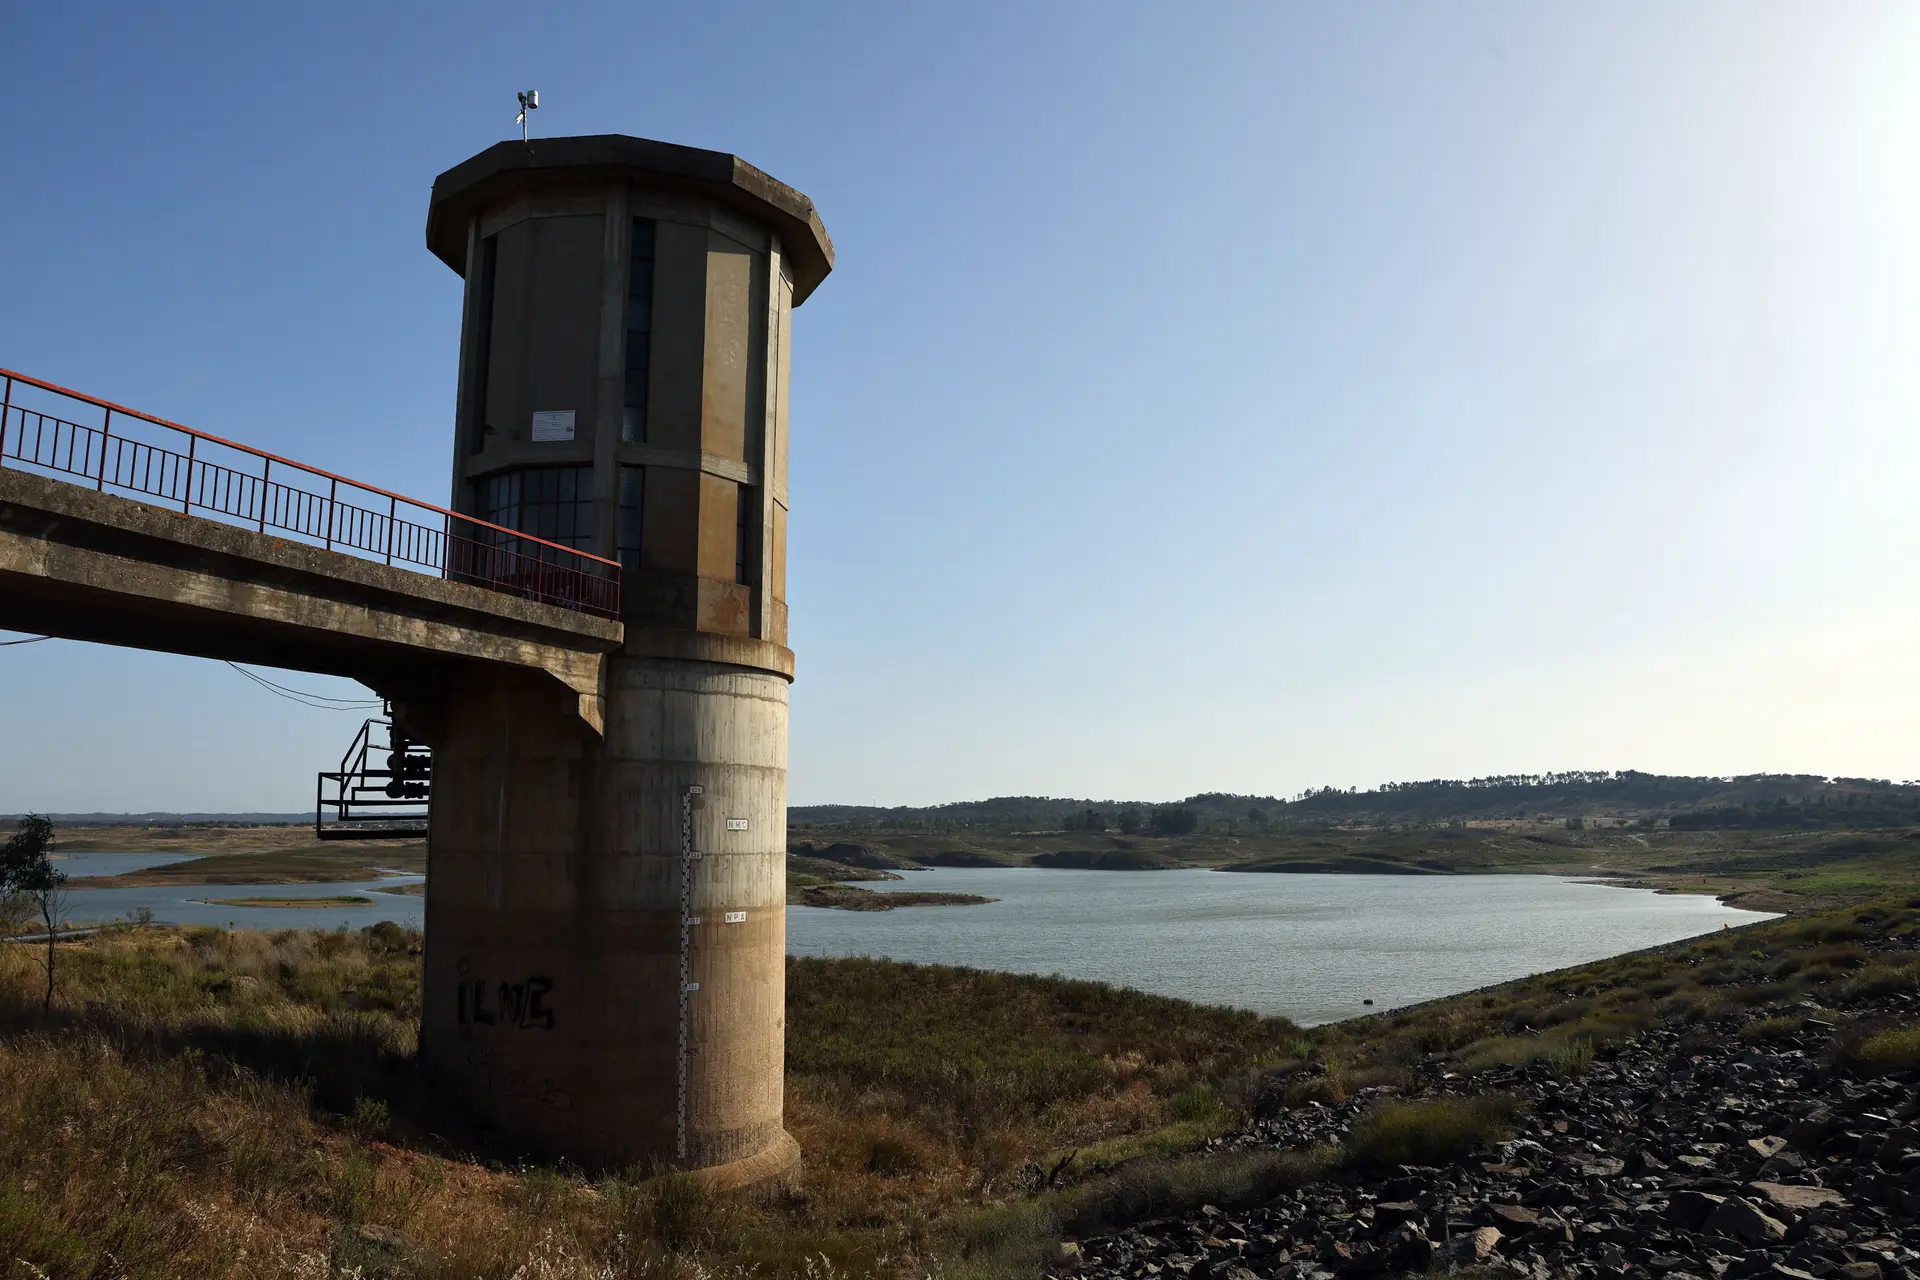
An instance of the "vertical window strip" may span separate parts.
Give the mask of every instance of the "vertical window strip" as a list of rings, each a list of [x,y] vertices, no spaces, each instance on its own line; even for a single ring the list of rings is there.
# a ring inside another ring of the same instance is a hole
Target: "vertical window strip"
[[[484,450],[489,419],[487,402],[490,382],[490,365],[498,249],[497,236],[487,236],[480,242],[479,289],[476,310],[476,330],[473,349],[470,354],[469,419],[468,427],[470,453]]]
[[[618,505],[617,555],[624,569],[631,572],[640,568],[644,483],[644,467],[623,465],[619,468]]]
[[[752,527],[751,515],[753,490],[745,484],[737,486],[736,548],[736,582],[742,584],[749,583],[749,537]]]
[[[624,401],[621,436],[623,442],[640,443],[646,441],[655,228],[653,220],[635,218],[631,234],[629,286],[627,306]]]

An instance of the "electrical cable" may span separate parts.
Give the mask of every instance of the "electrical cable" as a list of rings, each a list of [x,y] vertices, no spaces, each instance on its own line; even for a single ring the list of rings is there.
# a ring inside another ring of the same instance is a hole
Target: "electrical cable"
[[[230,661],[226,665],[272,693],[315,709],[362,713],[384,707],[382,700],[341,699],[294,689],[277,684]]]
[[[37,637],[0,642],[0,647],[4,647],[16,645],[22,645],[36,643],[53,638],[49,636],[35,636]]]
[[[380,699],[341,698],[330,695],[313,694],[309,691],[298,690],[270,680],[230,662],[228,664],[254,680],[280,692],[316,701],[354,705],[379,705]]]

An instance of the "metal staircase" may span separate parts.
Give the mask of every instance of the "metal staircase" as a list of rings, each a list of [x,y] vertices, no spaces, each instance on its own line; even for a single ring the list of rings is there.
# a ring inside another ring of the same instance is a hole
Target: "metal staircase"
[[[343,758],[339,770],[317,774],[315,834],[321,841],[423,838],[427,832],[427,811],[431,778],[431,754],[426,745],[408,737],[392,723],[390,706],[385,716],[366,720]]]

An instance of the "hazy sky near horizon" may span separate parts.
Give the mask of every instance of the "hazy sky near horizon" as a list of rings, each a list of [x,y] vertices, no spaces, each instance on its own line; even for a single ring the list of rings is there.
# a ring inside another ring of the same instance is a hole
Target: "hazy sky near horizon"
[[[792,556],[792,802],[927,803],[1008,793],[1147,798],[1573,768],[1920,776],[1920,73],[1920,8],[1907,3],[736,5],[21,6],[0,17],[11,82],[0,232],[0,363],[379,484],[445,502],[461,284],[422,244],[433,175],[515,131],[513,91],[540,88],[536,134],[624,132],[735,152],[812,196],[836,242],[840,266],[795,318]],[[0,650],[0,810],[299,810],[358,722],[279,700],[214,662],[52,641]],[[309,675],[283,682],[336,695],[358,687]]]

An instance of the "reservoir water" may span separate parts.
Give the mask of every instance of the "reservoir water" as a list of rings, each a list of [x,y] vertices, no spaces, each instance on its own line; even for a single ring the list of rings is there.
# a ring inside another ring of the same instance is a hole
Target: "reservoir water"
[[[1228,873],[1200,870],[1112,872],[1020,869],[934,869],[863,889],[963,891],[1001,899],[979,906],[918,908],[872,913],[789,907],[788,952],[799,955],[877,957],[1097,980],[1191,1000],[1277,1014],[1310,1025],[1408,1004],[1772,917],[1727,907],[1707,895],[1670,895],[1536,875],[1430,876]]]
[[[143,886],[65,890],[65,918],[76,925],[135,920],[141,907],[151,910],[156,923],[261,929],[361,927],[387,919],[412,928],[424,927],[424,898],[382,891],[424,880],[418,875],[395,874],[377,880],[315,884],[247,884]],[[76,854],[54,864],[70,876],[114,875],[185,860],[182,855]],[[327,899],[358,895],[369,900],[367,905],[319,907],[240,907],[210,903],[207,899]]]
[[[1228,873],[1205,871],[1110,872],[1011,869],[934,869],[860,886],[878,891],[944,890],[994,897],[992,904],[864,912],[788,907],[788,951],[807,956],[866,956],[1099,980],[1190,1000],[1278,1014],[1308,1025],[1395,1007],[1771,917],[1724,906],[1706,895],[1668,895],[1544,876],[1384,876]],[[424,899],[378,891],[418,881],[419,876],[395,875],[375,881],[302,885],[186,885],[68,891],[66,917],[77,924],[131,919],[145,906],[158,922],[250,928],[357,928],[385,919],[418,928],[424,923]],[[56,864],[71,875],[109,875],[182,859],[180,855],[73,853]],[[197,898],[334,898],[364,895],[366,906],[302,908],[217,906]]]

